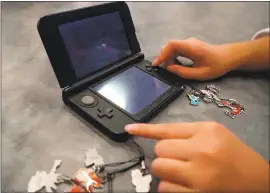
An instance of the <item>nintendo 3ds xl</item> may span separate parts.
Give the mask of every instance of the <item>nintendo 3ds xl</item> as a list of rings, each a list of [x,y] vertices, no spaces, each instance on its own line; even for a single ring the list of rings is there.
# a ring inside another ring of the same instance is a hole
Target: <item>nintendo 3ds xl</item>
[[[137,39],[133,22],[128,6],[125,2],[113,2],[80,9],[79,9],[48,15],[41,18],[38,22],[38,31],[57,79],[62,90],[62,100],[68,107],[81,117],[87,121],[112,140],[119,141],[124,141],[128,139],[129,135],[125,132],[124,127],[128,124],[139,122],[147,122],[166,106],[182,93],[185,87],[185,81],[172,73],[161,67],[152,67],[151,62],[146,60],[141,50]]]

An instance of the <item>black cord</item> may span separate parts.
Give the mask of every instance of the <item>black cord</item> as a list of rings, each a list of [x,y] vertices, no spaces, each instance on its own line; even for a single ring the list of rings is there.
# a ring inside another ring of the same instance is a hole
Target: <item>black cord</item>
[[[111,193],[112,193],[113,187],[113,182],[112,184],[113,179],[117,173],[118,174],[119,174],[127,171],[131,169],[140,164],[141,164],[141,162],[145,160],[145,157],[144,152],[141,146],[134,141],[135,140],[129,139],[129,142],[131,142],[131,144],[135,146],[139,153],[139,157],[135,157],[127,161],[111,163],[103,165],[106,167],[113,167],[118,166],[129,163],[136,162],[131,165],[127,167],[111,172],[107,174],[108,192]]]
[[[103,165],[106,167],[114,167],[122,165],[127,163],[134,162],[139,160],[139,157],[137,157],[130,159],[131,160],[121,162],[117,162],[106,164]]]
[[[115,174],[121,173],[127,171],[132,168],[138,165],[145,159],[144,152],[141,146],[137,144],[134,140],[130,139],[129,138],[129,142],[130,142],[135,146],[139,153],[140,154],[139,157],[132,158],[131,160],[126,161],[122,162],[118,162],[109,164],[107,164],[104,166],[110,167],[117,166],[133,162],[135,162],[135,163],[127,167],[113,172]]]
[[[130,166],[119,170],[113,172],[115,175],[118,174],[125,172],[140,164],[142,162],[138,161],[136,162]]]
[[[113,193],[113,179],[115,175],[111,173],[109,173],[107,174],[108,182],[107,180],[108,184],[108,193]]]
[[[144,152],[141,146],[132,139],[129,139],[129,143],[130,141],[134,146],[135,144],[135,146],[137,149],[140,155],[140,159],[142,160],[146,159],[145,158]]]
[[[140,152],[140,162],[142,165],[141,169],[140,169],[143,175],[143,176],[149,174],[149,171],[145,163],[145,155],[143,150],[141,146],[133,140],[131,139],[129,140],[137,147]],[[142,163],[143,161],[144,163],[144,164]]]
[[[127,161],[118,162],[110,163],[102,165],[100,166],[109,167],[114,167],[122,165],[128,163],[132,162],[136,162],[144,160],[145,156],[144,157],[144,152],[141,146],[137,144],[134,140],[130,139],[129,138],[129,142],[131,142],[131,144],[135,146],[139,153],[139,157],[135,157]]]

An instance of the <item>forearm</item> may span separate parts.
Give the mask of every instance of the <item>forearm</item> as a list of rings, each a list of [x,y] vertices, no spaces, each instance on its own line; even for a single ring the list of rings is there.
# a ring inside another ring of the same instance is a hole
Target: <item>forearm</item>
[[[267,37],[260,38],[258,39],[240,43],[228,44],[228,49],[231,57],[229,58],[233,70],[241,70],[252,71],[265,70],[270,68],[270,53],[269,46],[270,42],[270,38],[269,36]]]

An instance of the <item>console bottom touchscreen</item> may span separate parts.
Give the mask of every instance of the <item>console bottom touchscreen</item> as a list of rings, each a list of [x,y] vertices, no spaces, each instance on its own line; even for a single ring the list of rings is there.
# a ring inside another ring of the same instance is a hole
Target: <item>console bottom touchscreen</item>
[[[148,106],[152,104],[157,98],[168,90],[171,86],[154,77],[134,66],[96,85],[92,88],[93,90],[125,111],[130,114],[134,115],[138,113]]]

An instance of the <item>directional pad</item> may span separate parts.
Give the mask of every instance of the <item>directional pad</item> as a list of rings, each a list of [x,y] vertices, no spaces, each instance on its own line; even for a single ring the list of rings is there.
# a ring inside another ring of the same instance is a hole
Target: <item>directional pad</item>
[[[112,118],[113,116],[112,111],[113,113],[113,109],[109,108],[105,109],[103,108],[99,108],[97,109],[98,113],[97,112],[98,117],[103,118],[104,116],[108,118]]]

